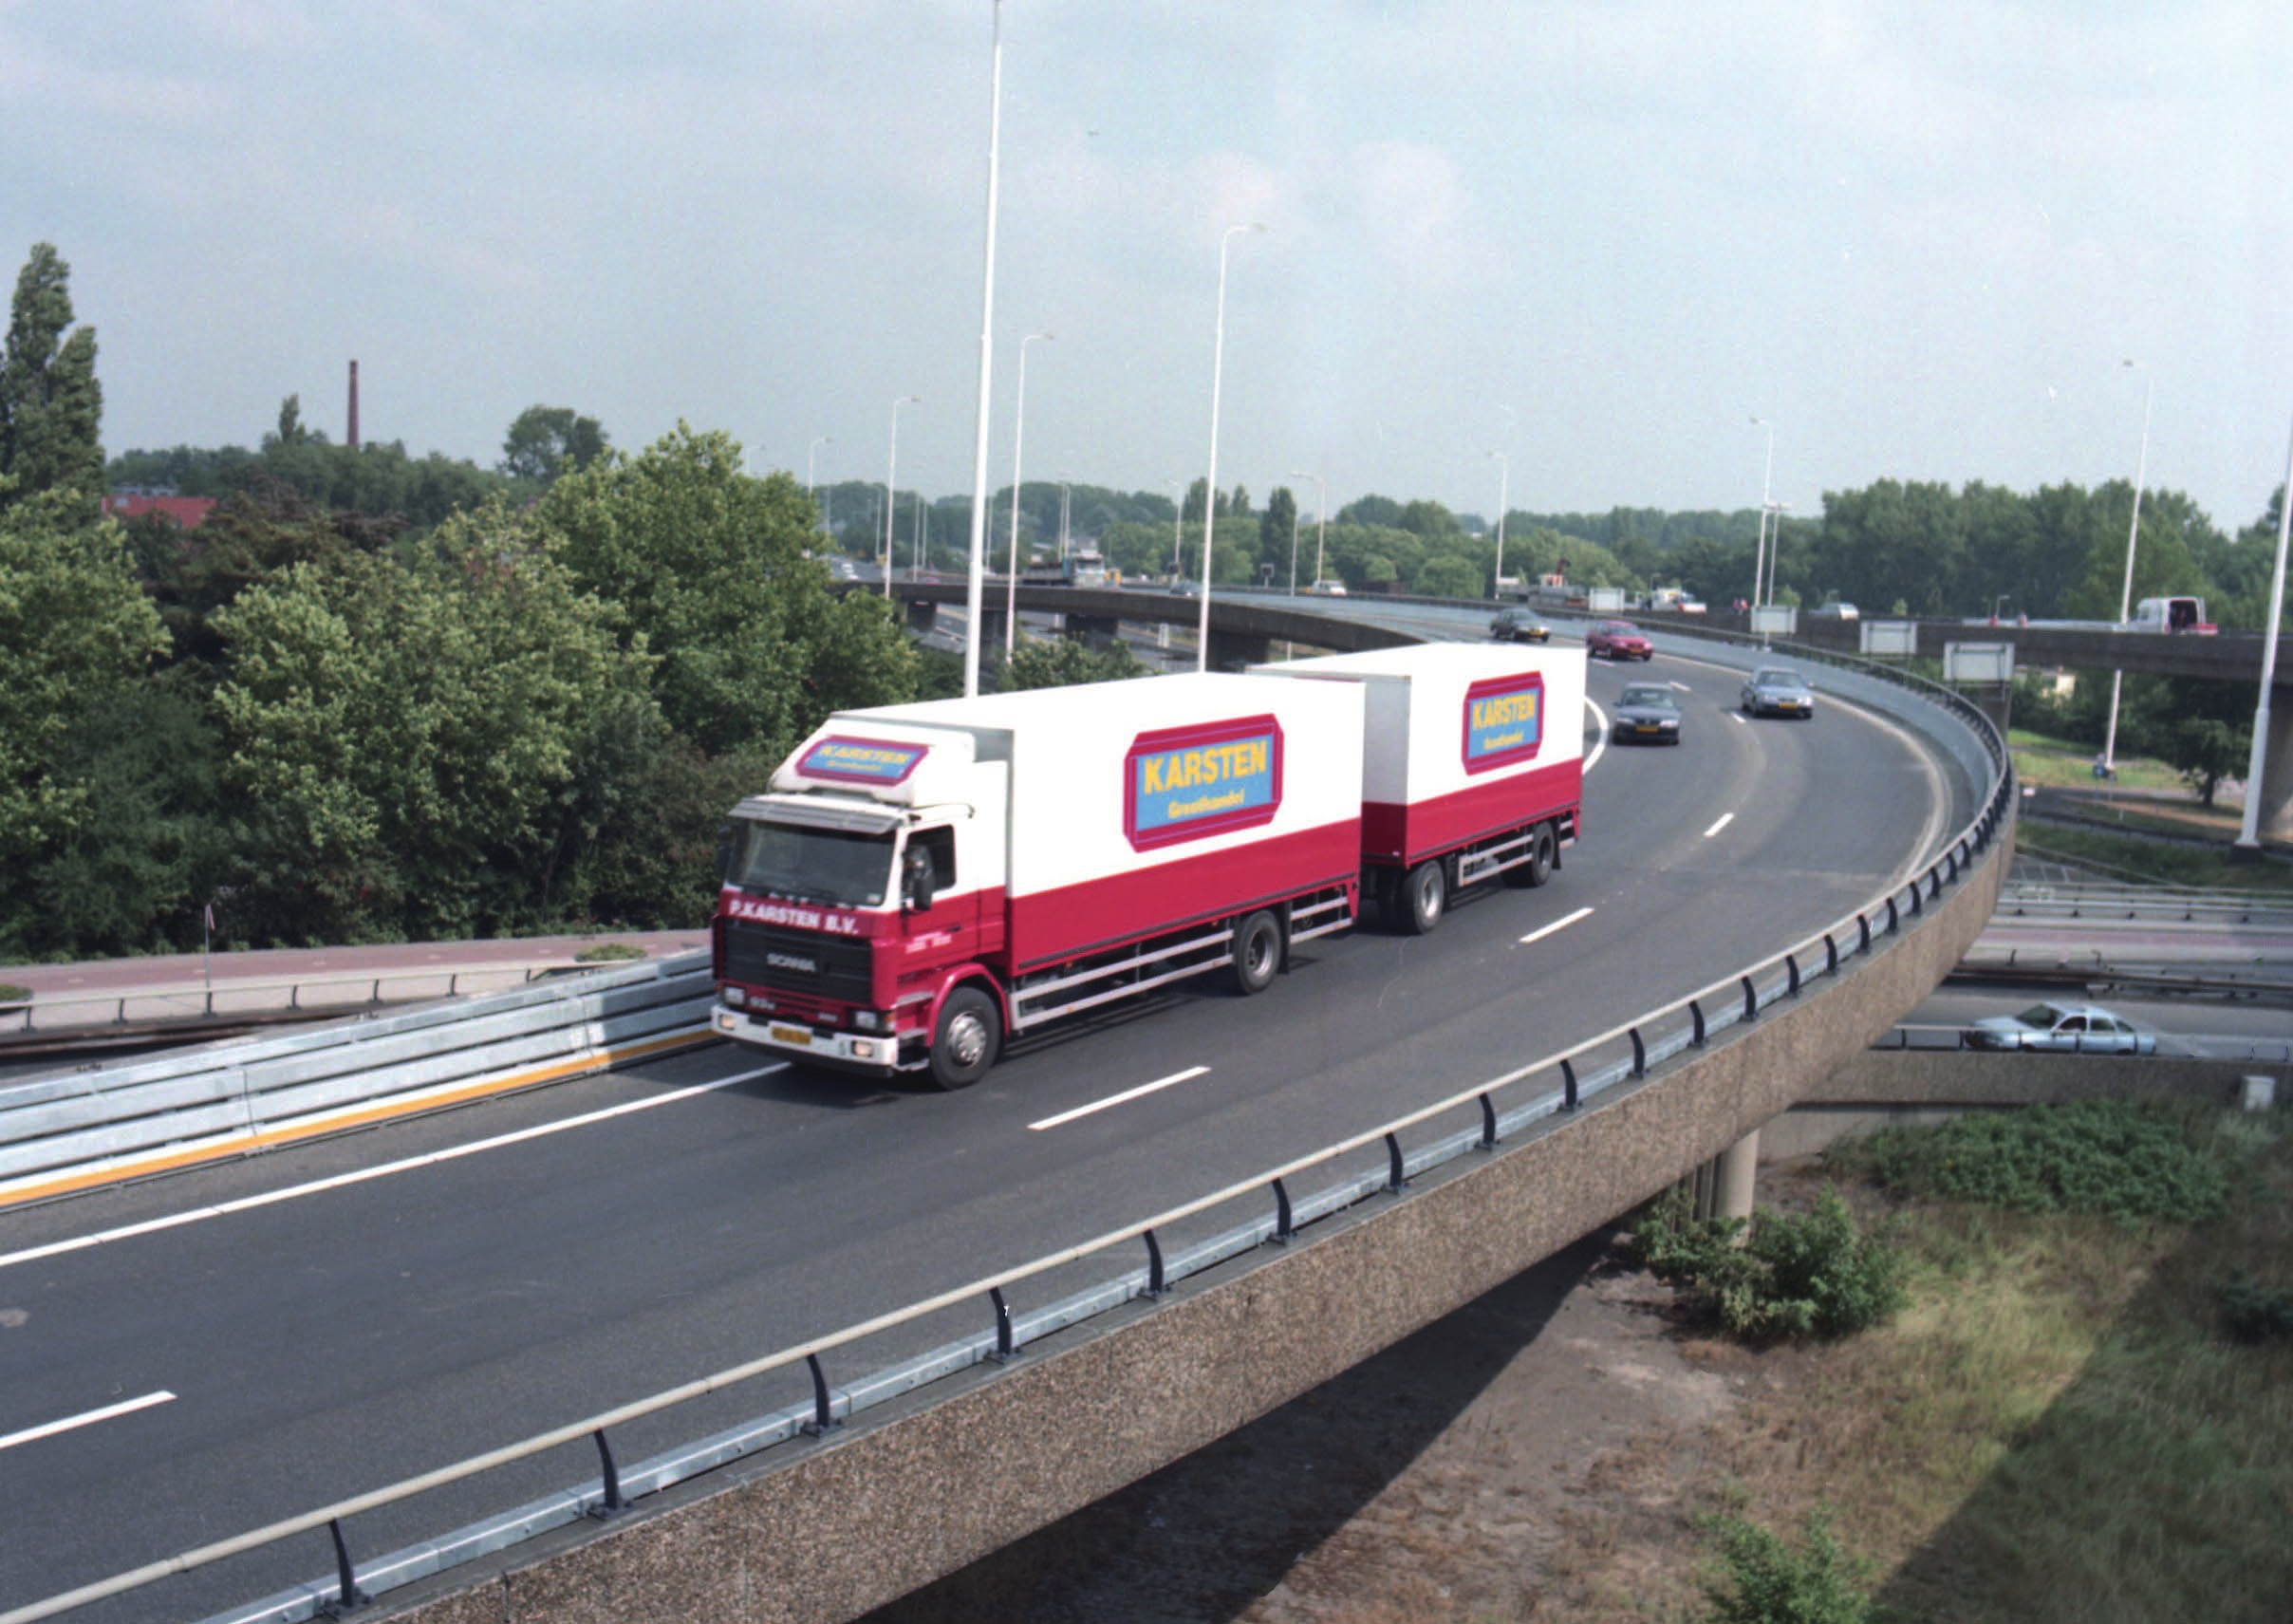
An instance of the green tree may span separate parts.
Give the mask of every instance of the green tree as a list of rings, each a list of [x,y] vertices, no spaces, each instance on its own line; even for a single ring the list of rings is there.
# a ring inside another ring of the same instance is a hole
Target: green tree
[[[266,438],[266,447],[277,446],[289,447],[309,443],[313,439],[312,432],[302,422],[298,394],[289,394],[282,401],[274,435]]]
[[[1463,559],[1452,556],[1436,556],[1427,560],[1419,569],[1413,584],[1415,592],[1420,596],[1465,599],[1477,599],[1483,595],[1485,578],[1481,570]]]
[[[86,823],[91,798],[86,749],[75,744],[74,735],[127,691],[166,645],[158,616],[136,582],[121,531],[110,521],[88,522],[75,492],[52,489],[0,507],[0,918],[19,916],[25,866],[49,855]]]
[[[1006,674],[1005,688],[1014,691],[1124,680],[1150,675],[1150,668],[1118,642],[1097,650],[1079,639],[1062,637],[1025,643],[1016,648]]]
[[[50,244],[35,244],[14,289],[5,350],[0,350],[0,505],[49,492],[72,491],[86,517],[99,511],[105,462],[100,443],[102,395],[95,369],[97,347],[92,327],[74,327],[68,289],[69,268]]]
[[[587,468],[560,476],[531,512],[531,526],[553,543],[580,587],[618,609],[625,647],[642,642],[658,662],[653,689],[672,728],[713,756],[748,745],[768,756],[785,751],[833,710],[905,700],[915,693],[915,656],[893,611],[877,593],[831,594],[825,566],[803,556],[812,538],[812,506],[788,473],[755,478],[742,472],[739,445],[722,433],[697,433],[683,424],[636,457],[609,451]]]
[[[1259,520],[1258,551],[1261,561],[1277,563],[1277,579],[1287,580],[1287,564],[1296,538],[1298,516],[1295,495],[1286,487],[1277,487],[1272,493]]]
[[[226,648],[227,673],[214,697],[226,737],[225,785],[252,810],[244,905],[272,938],[321,942],[405,935],[434,938],[494,933],[539,918],[545,907],[534,883],[560,831],[561,793],[575,780],[578,754],[614,704],[644,696],[649,656],[616,640],[607,608],[583,592],[548,545],[525,545],[505,507],[451,522],[408,563],[353,551],[326,564],[299,563],[247,589],[213,618]]]
[[[594,463],[607,450],[608,437],[597,420],[577,414],[572,408],[536,405],[527,408],[510,425],[504,443],[500,470],[513,478],[542,484],[551,482],[569,460],[577,471]]]

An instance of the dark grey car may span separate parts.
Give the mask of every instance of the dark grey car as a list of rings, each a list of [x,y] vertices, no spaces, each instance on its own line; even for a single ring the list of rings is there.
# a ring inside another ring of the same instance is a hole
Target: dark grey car
[[[1816,702],[1812,686],[1798,673],[1788,668],[1763,667],[1756,670],[1743,685],[1740,698],[1741,709],[1756,717],[1769,714],[1813,719]]]
[[[1616,743],[1639,742],[1679,744],[1682,714],[1671,689],[1656,684],[1633,684],[1624,689],[1613,717],[1612,737]]]

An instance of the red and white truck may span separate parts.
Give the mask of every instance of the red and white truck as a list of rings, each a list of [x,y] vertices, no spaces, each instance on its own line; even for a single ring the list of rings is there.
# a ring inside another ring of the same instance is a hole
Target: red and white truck
[[[1396,924],[1422,935],[1439,924],[1453,891],[1501,875],[1509,885],[1542,886],[1579,833],[1586,658],[1581,650],[1433,643],[1252,667],[1253,674],[1298,680],[1344,680],[1361,684],[1368,698],[1362,792],[1363,888]]]
[[[1221,967],[1246,995],[1270,985],[1293,944],[1354,924],[1366,883],[1413,901],[1434,873],[1438,898],[1414,927],[1431,928],[1454,887],[1501,872],[1541,880],[1576,829],[1584,662],[1577,651],[1426,645],[1239,675],[1183,675],[864,710],[831,716],[728,821],[714,933],[718,1034],[799,1059],[879,1074],[925,1070],[941,1088],[967,1087],[989,1069],[1006,1038],[1056,1018]],[[1451,762],[1433,760],[1438,734]]]

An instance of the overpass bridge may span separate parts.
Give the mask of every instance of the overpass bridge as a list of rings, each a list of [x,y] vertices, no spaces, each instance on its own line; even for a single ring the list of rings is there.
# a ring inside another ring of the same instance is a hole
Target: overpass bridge
[[[352,1584],[384,1597],[362,1616],[576,1620],[848,1618],[1146,1473],[1314,1385],[1701,1167],[1710,1168],[1919,1003],[1983,929],[2006,861],[2013,804],[1999,738],[1965,703],[1876,672],[1829,672],[1818,723],[1754,726],[1733,719],[1734,668],[1757,653],[1665,637],[1650,674],[1682,686],[1690,730],[1679,750],[1603,755],[1587,775],[1587,840],[1543,891],[1490,891],[1422,942],[1366,930],[1318,943],[1268,996],[1246,1002],[1195,989],[1023,1048],[979,1089],[945,1096],[852,1089],[712,1048],[393,1128],[0,1216],[0,1302],[10,1379],[0,1397],[0,1465],[22,1484],[0,1559],[0,1618],[305,1617],[340,1592],[325,1531],[339,1524]],[[1325,604],[1213,606],[1218,635],[1313,643],[1478,630],[1475,610]],[[1173,595],[1153,618],[1192,619],[1198,605]]]

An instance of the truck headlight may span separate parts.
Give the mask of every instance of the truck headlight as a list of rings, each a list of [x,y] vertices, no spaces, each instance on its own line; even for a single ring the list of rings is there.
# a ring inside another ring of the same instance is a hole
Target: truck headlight
[[[870,1010],[861,1010],[854,1013],[853,1023],[856,1029],[868,1032],[876,1032],[882,1030],[882,1018],[877,1012]]]
[[[722,1000],[728,1005],[735,1008],[746,1008],[748,999],[744,990],[736,986],[727,986],[722,991]]]

